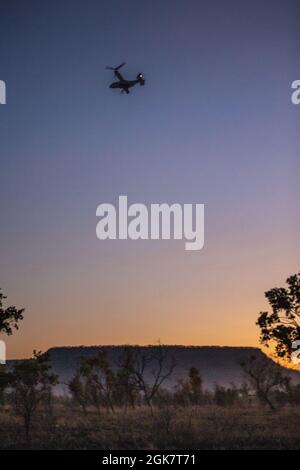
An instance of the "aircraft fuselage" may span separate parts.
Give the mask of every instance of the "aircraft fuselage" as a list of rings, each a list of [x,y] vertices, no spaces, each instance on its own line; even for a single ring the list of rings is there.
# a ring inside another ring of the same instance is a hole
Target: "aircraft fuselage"
[[[137,80],[128,80],[118,81],[111,83],[110,88],[116,88],[123,89],[127,89],[132,87],[138,83],[139,83],[139,80],[135,79]]]

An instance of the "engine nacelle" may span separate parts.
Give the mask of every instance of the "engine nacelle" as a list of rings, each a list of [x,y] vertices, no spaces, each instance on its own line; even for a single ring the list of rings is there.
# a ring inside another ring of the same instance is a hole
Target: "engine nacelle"
[[[136,76],[138,77],[136,77],[142,87],[145,83],[145,80],[142,73],[140,73]]]

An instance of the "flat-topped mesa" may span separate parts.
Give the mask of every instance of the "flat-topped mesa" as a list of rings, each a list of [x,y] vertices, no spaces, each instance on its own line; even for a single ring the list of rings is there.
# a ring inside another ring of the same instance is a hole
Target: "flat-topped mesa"
[[[233,383],[238,387],[242,386],[245,381],[245,375],[241,366],[241,363],[246,361],[250,356],[255,356],[266,361],[272,361],[258,348],[250,347],[203,346],[163,345],[163,348],[167,350],[169,359],[175,359],[176,366],[171,376],[165,381],[164,386],[166,389],[173,390],[180,380],[185,380],[190,368],[194,367],[198,369],[203,380],[203,387],[207,390],[214,390],[216,384],[227,387],[231,387]],[[101,351],[106,353],[112,368],[116,367],[119,363],[125,348],[140,349],[147,353],[159,346],[138,346],[118,345],[100,346],[57,347],[49,349],[49,357],[54,373],[58,375],[60,383],[55,389],[55,394],[62,394],[66,392],[65,384],[72,378],[80,363],[81,359],[93,357]],[[300,372],[290,369],[282,368],[283,373],[290,377],[293,382],[300,383]]]

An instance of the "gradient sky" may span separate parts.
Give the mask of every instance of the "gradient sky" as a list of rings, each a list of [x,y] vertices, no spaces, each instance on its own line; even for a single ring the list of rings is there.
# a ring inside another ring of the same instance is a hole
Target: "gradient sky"
[[[0,284],[10,303],[26,307],[26,315],[19,331],[7,340],[8,358],[29,356],[34,348],[44,350],[52,346],[85,344],[152,343],[159,339],[165,343],[189,344],[258,345],[258,330],[255,323],[259,311],[267,308],[263,291],[285,282],[286,277],[299,270],[299,196],[299,138],[300,106],[291,105],[291,82],[300,78],[300,5],[298,0],[188,0],[143,1],[47,0],[0,0],[0,78],[7,84],[7,105],[0,107],[0,209],[1,213],[0,254],[1,263]],[[99,241],[96,237],[96,206],[102,202],[116,202],[120,194],[128,194],[129,202],[206,203],[205,248],[198,252],[185,252],[183,241]],[[128,97],[108,88],[113,76],[104,66],[128,63],[123,70],[126,77],[132,78],[142,71],[146,78],[146,87],[136,87]]]

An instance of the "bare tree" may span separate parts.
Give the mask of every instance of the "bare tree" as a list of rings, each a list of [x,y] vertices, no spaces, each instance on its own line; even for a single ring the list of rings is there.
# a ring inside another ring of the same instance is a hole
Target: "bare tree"
[[[168,348],[160,344],[158,346],[148,347],[135,347],[133,350],[133,358],[127,365],[129,381],[130,386],[142,394],[146,403],[151,409],[153,412],[153,400],[162,385],[172,374],[176,366],[174,358],[170,356]]]

